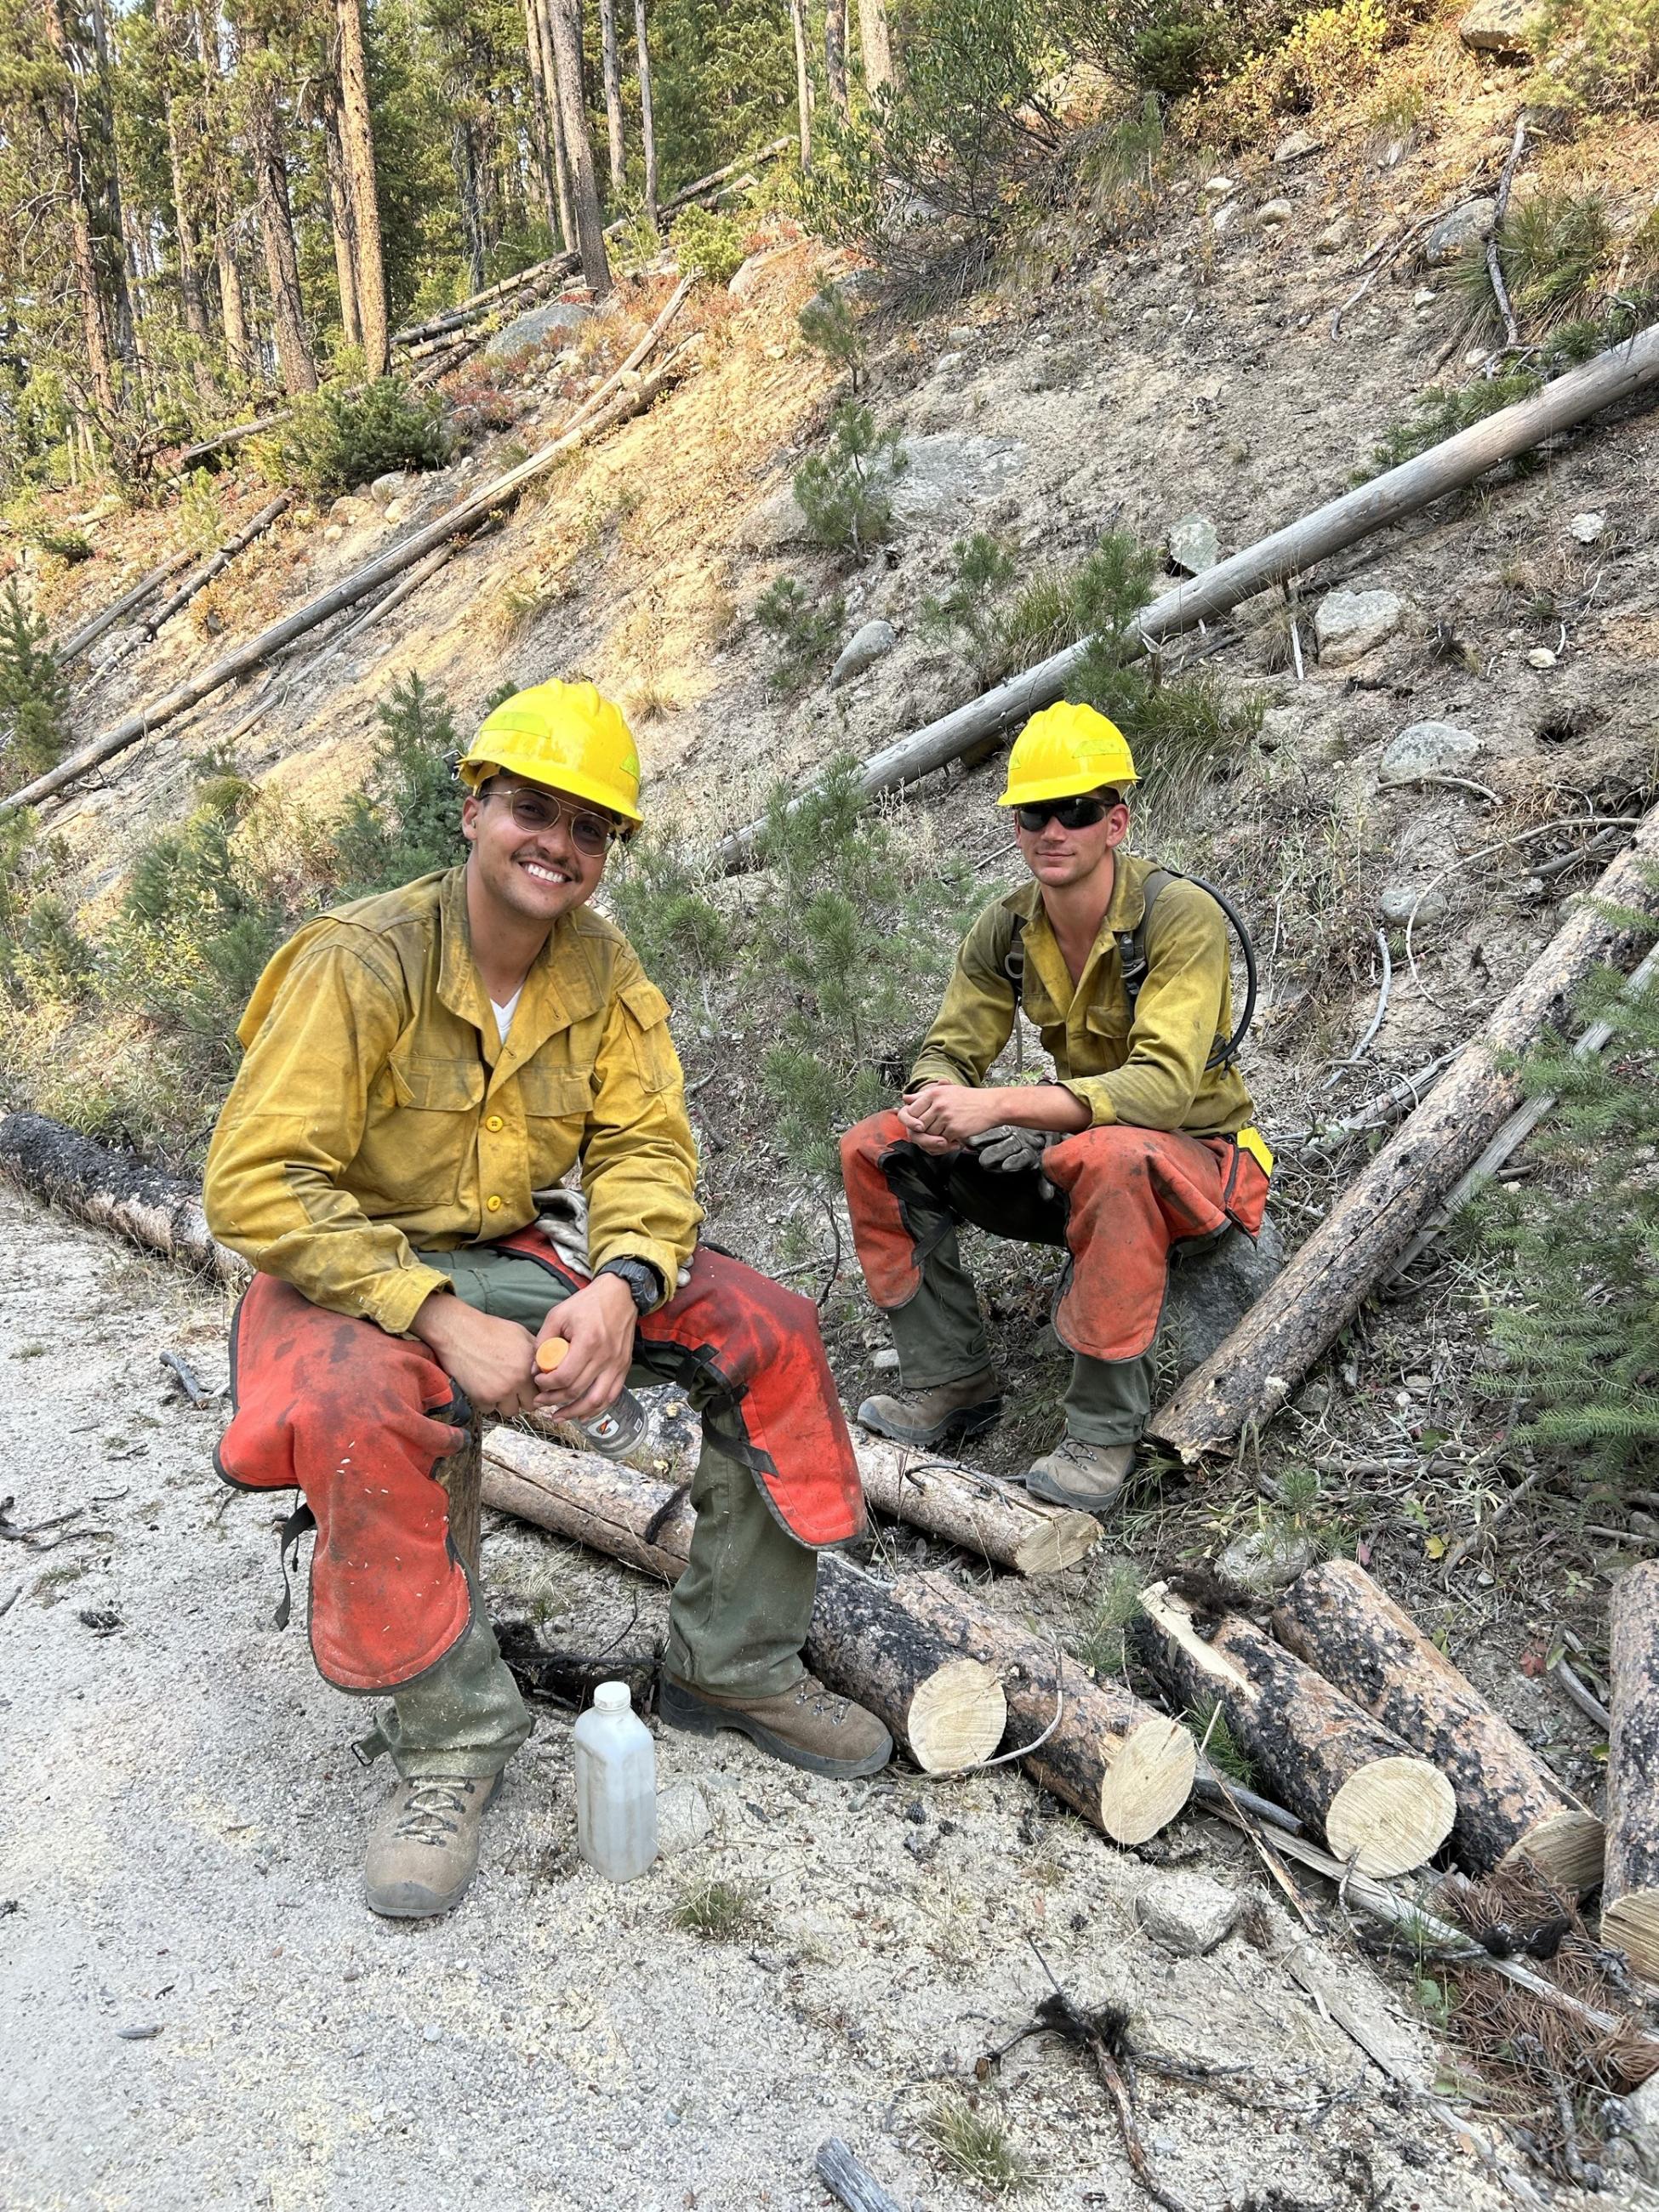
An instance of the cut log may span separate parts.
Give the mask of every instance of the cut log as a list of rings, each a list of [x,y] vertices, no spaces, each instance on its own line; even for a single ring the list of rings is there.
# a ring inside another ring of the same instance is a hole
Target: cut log
[[[815,2172],[830,2193],[850,2212],[904,2212],[896,2200],[879,2185],[841,2138],[832,2136],[819,2146],[815,2157]]]
[[[1121,1844],[1142,1843],[1168,1823],[1188,1801],[1197,1762],[1191,1733],[1115,1686],[1094,1684],[1074,1662],[939,1577],[920,1574],[884,1589],[884,1601],[907,1625],[895,1638],[933,1643],[940,1668],[966,1658],[1001,1680],[1011,1752],[1047,1739],[1023,1761],[1036,1779]],[[692,1517],[684,1492],[588,1454],[573,1453],[516,1430],[497,1429],[485,1440],[483,1502],[672,1581],[686,1564]],[[819,1589],[806,1662],[830,1686],[883,1712],[883,1668],[865,1666],[862,1643],[835,1627],[840,1606],[869,1607],[872,1579],[832,1553],[819,1558]],[[957,1711],[953,1690],[922,1692],[919,1683],[896,1732],[908,1744],[903,1723],[918,1706],[932,1723],[941,1704]]]
[[[99,1228],[110,1230],[145,1250],[193,1266],[240,1289],[252,1273],[244,1259],[214,1240],[208,1229],[198,1188],[147,1163],[93,1140],[46,1116],[20,1112],[0,1117],[0,1169],[29,1193]]]
[[[646,410],[684,370],[685,348],[679,354],[570,428],[516,468],[460,502],[335,586],[188,678],[157,702],[132,714],[33,781],[0,800],[0,817],[53,795],[270,658],[272,654],[400,574],[453,536],[463,534],[558,465],[563,456],[587,440]],[[666,310],[647,337],[659,336],[667,319]]]
[[[247,546],[267,530],[292,504],[292,494],[284,491],[262,508],[243,528],[203,562],[181,586],[147,617],[142,626],[146,636],[153,638],[169,620],[184,608]]]
[[[1659,1983],[1659,1564],[1647,1563],[1624,1571],[1614,1583],[1611,1603],[1610,1656],[1612,1728],[1608,1765],[1607,1859],[1601,1929],[1602,1942],[1623,1950],[1633,1971],[1651,1983]]]
[[[192,556],[188,548],[178,550],[141,579],[125,593],[78,628],[55,651],[59,665],[67,665],[185,565]]]
[[[1029,1576],[1057,1571],[1086,1556],[1102,1539],[1099,1522],[1082,1511],[1049,1506],[1023,1491],[951,1462],[872,1436],[855,1434],[855,1449],[866,1499],[877,1510],[927,1530],[990,1562]]]
[[[1524,1856],[1559,1887],[1583,1893],[1602,1878],[1602,1824],[1583,1808],[1438,1649],[1356,1562],[1334,1559],[1306,1572],[1286,1592],[1273,1618],[1278,1640],[1413,1750],[1429,1759],[1453,1785],[1457,1806],[1450,1844],[1461,1866],[1479,1876]]]
[[[1383,1146],[1230,1337],[1180,1388],[1149,1425],[1147,1435],[1190,1462],[1274,1413],[1399,1257],[1441,1196],[1476,1158],[1519,1102],[1520,1075],[1502,1065],[1503,1056],[1522,1053],[1544,1024],[1567,1025],[1577,992],[1595,966],[1626,955],[1632,936],[1618,912],[1659,912],[1653,862],[1659,854],[1659,807],[1645,815],[1628,848],[1606,869],[1587,898],[1437,1081],[1431,1093]]]
[[[1251,596],[1316,564],[1589,416],[1659,382],[1659,324],[1548,383],[1543,389],[1336,499],[1162,595],[1141,611],[1130,641],[1139,649],[1217,618]],[[866,759],[859,772],[861,787],[870,794],[900,787],[975,750],[1061,696],[1088,650],[1086,641],[1060,652]],[[725,838],[716,850],[728,873],[755,865],[766,824],[757,820]]]
[[[475,1413],[471,1416],[465,1443],[435,1463],[435,1476],[448,1498],[449,1533],[454,1547],[475,1577],[479,1571],[482,1497],[482,1419]]]
[[[1385,1877],[1406,1872],[1429,1859],[1450,1833],[1456,1809],[1452,1787],[1437,1770],[1308,1667],[1239,1615],[1223,1613],[1200,1629],[1191,1602],[1162,1583],[1144,1592],[1135,1634],[1148,1665],[1170,1698],[1192,1711],[1214,1702],[1236,1741],[1263,1774],[1275,1795],[1305,1822],[1321,1827],[1334,1852],[1367,1874]]]

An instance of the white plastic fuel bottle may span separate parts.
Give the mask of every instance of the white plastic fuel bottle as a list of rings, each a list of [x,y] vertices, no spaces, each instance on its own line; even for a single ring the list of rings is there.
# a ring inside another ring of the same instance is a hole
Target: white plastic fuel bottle
[[[581,1856],[611,1882],[624,1883],[641,1876],[654,1861],[658,1849],[654,1745],[650,1732],[633,1711],[627,1683],[611,1680],[596,1686],[592,1706],[579,1717],[574,1731],[578,1844]]]

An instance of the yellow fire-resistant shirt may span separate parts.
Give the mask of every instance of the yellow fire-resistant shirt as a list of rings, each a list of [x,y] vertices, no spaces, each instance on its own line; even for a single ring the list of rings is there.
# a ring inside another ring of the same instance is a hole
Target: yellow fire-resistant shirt
[[[593,1268],[623,1255],[649,1261],[672,1295],[702,1215],[694,1196],[696,1158],[665,1002],[618,929],[584,907],[562,915],[527,976],[504,1042],[471,956],[461,866],[337,909],[300,930],[266,967],[237,1032],[246,1054],[210,1146],[203,1195],[214,1235],[319,1304],[404,1334],[427,1296],[449,1285],[419,1254],[503,1237],[536,1219],[532,1190],[553,1186],[580,1159]]]
[[[1012,1035],[1017,1004],[1014,986],[997,956],[1017,916],[1024,952],[1022,1002],[1063,1083],[1090,1110],[1093,1124],[1120,1123],[1206,1135],[1233,1134],[1251,1121],[1251,1100],[1237,1068],[1205,1068],[1207,1058],[1231,1031],[1227,924],[1213,897],[1183,878],[1172,878],[1158,890],[1143,939],[1147,964],[1131,1026],[1117,937],[1141,924],[1146,912],[1145,884],[1158,864],[1119,853],[1113,896],[1080,978],[1074,985],[1034,880],[985,908],[962,945],[941,1010],[912,1070],[911,1085],[936,1079],[978,1086]]]

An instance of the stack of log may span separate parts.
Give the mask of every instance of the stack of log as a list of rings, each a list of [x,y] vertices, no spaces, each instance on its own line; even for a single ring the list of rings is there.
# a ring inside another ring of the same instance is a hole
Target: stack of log
[[[1565,1790],[1540,1759],[1359,1565],[1339,1559],[1309,1571],[1285,1595],[1267,1633],[1208,1592],[1161,1583],[1144,1594],[1138,1638],[1146,1662],[1164,1690],[1188,1709],[1212,1705],[1270,1789],[1309,1826],[1322,1829],[1334,1853],[1368,1875],[1387,1877],[1423,1864],[1447,1841],[1460,1866],[1477,1876],[1524,1857],[1564,1889],[1587,1890],[1601,1878],[1603,1826]]]

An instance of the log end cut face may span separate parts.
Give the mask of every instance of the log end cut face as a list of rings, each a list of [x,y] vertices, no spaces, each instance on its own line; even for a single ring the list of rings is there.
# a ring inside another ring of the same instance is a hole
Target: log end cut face
[[[994,1754],[1007,1727],[1006,1695],[994,1671],[970,1657],[947,1662],[919,1684],[910,1704],[905,1730],[914,1758],[924,1772],[949,1773],[981,1764]]]
[[[1086,1557],[1100,1543],[1102,1534],[1100,1523],[1092,1516],[1078,1510],[1060,1509],[1045,1516],[1018,1544],[1014,1563],[1017,1571],[1030,1577],[1057,1572]]]
[[[1631,1893],[1604,1908],[1599,1926],[1602,1944],[1623,1952],[1632,1971],[1650,1984],[1659,1985],[1659,1893],[1652,1890]]]
[[[1502,1867],[1523,1860],[1538,1867],[1553,1886],[1579,1894],[1598,1885],[1602,1880],[1607,1838],[1602,1822],[1592,1814],[1578,1809],[1567,1809],[1539,1821],[1503,1856]]]
[[[1170,1823],[1188,1802],[1195,1780],[1197,1753],[1194,1740],[1186,1726],[1161,1716],[1153,1716],[1127,1730],[1103,1778],[1100,1792],[1100,1822],[1106,1834],[1121,1845],[1137,1845],[1148,1840]]]
[[[1354,1773],[1338,1790],[1326,1814],[1326,1834],[1332,1851],[1345,1861],[1352,1858],[1359,1873],[1383,1880],[1411,1870],[1430,1859],[1449,1836],[1456,1814],[1456,1795],[1444,1776],[1427,1761],[1408,1755],[1371,1761]]]

